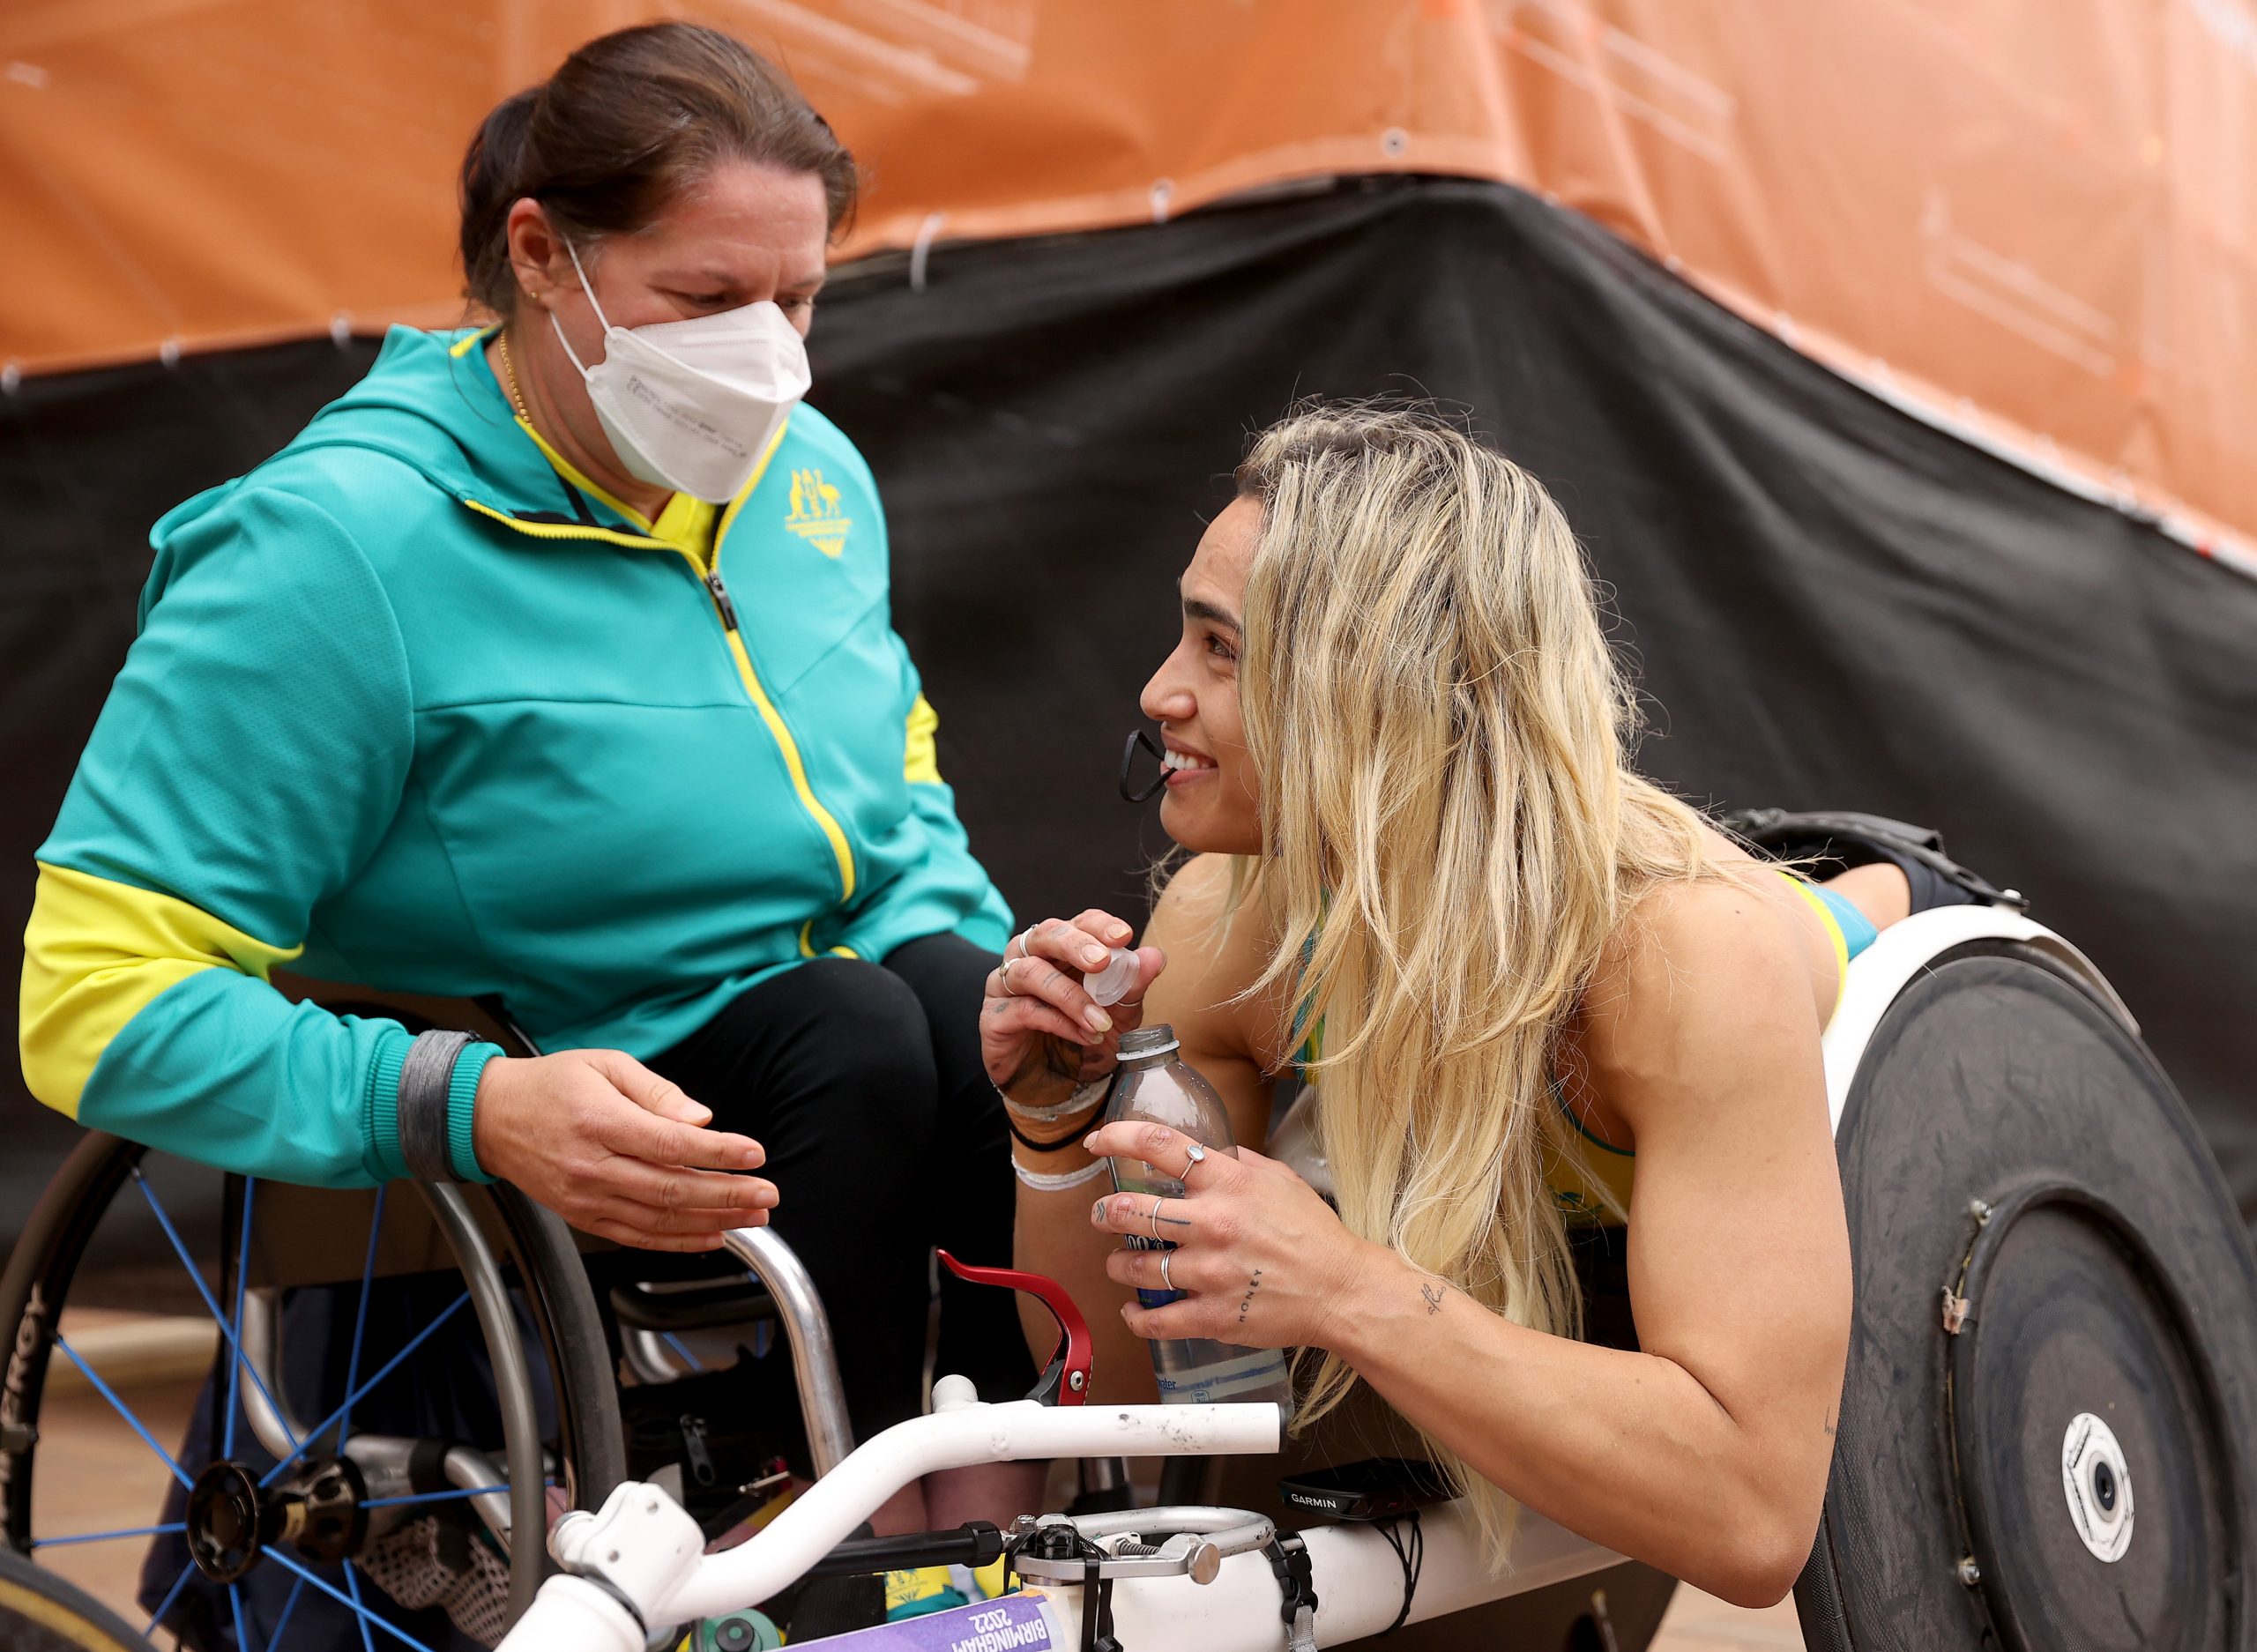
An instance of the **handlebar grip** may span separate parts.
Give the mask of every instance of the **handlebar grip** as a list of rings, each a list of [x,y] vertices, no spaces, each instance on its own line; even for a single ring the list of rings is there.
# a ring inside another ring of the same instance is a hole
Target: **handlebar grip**
[[[498,1644],[497,1652],[645,1652],[645,1633],[617,1599],[597,1585],[577,1576],[558,1574],[545,1581],[530,1608]]]

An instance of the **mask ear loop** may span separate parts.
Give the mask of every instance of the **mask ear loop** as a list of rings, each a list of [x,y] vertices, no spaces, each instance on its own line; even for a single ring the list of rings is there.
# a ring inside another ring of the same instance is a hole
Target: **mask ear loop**
[[[577,275],[607,337],[612,329],[593,293],[592,286],[585,274],[572,242],[560,233],[559,237],[566,247]],[[564,333],[555,310],[549,312],[553,328],[567,354],[585,380],[590,371],[581,361]]]
[[[1149,732],[1140,728],[1131,733],[1125,745],[1118,777],[1118,787],[1121,796],[1130,804],[1141,804],[1157,794],[1166,785],[1167,772],[1164,765],[1151,783],[1140,790],[1132,790],[1131,774],[1140,745],[1158,760],[1165,759],[1165,748]]]

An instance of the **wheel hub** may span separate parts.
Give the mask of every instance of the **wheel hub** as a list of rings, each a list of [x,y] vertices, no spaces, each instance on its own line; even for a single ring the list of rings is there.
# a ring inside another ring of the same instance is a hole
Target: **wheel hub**
[[[206,1576],[222,1583],[234,1583],[256,1566],[262,1544],[265,1508],[256,1478],[245,1466],[227,1460],[212,1463],[197,1477],[190,1492],[186,1514],[187,1540],[193,1561]]]
[[[304,1464],[279,1483],[264,1488],[250,1466],[227,1459],[212,1462],[199,1475],[190,1489],[186,1510],[186,1538],[194,1564],[208,1577],[223,1584],[238,1581],[254,1569],[266,1546],[285,1542],[312,1559],[336,1561],[357,1552],[367,1528],[362,1477],[350,1460],[339,1458]]]

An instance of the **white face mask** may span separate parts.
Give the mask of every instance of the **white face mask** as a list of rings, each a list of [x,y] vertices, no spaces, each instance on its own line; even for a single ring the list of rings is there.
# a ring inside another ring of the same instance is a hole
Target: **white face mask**
[[[582,363],[551,310],[558,338],[583,377],[600,421],[624,467],[643,480],[716,503],[731,502],[750,479],[771,438],[812,383],[803,342],[777,303],[765,301],[714,315],[627,329],[608,324],[569,240],[566,247],[605,332],[606,357],[592,368]]]

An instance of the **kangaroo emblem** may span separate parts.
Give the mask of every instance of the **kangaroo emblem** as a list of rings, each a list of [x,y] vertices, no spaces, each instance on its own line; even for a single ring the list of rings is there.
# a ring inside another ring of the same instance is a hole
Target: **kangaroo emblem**
[[[820,468],[809,467],[793,471],[788,495],[789,514],[784,525],[834,561],[842,555],[853,522],[843,514],[841,490],[825,480]]]

